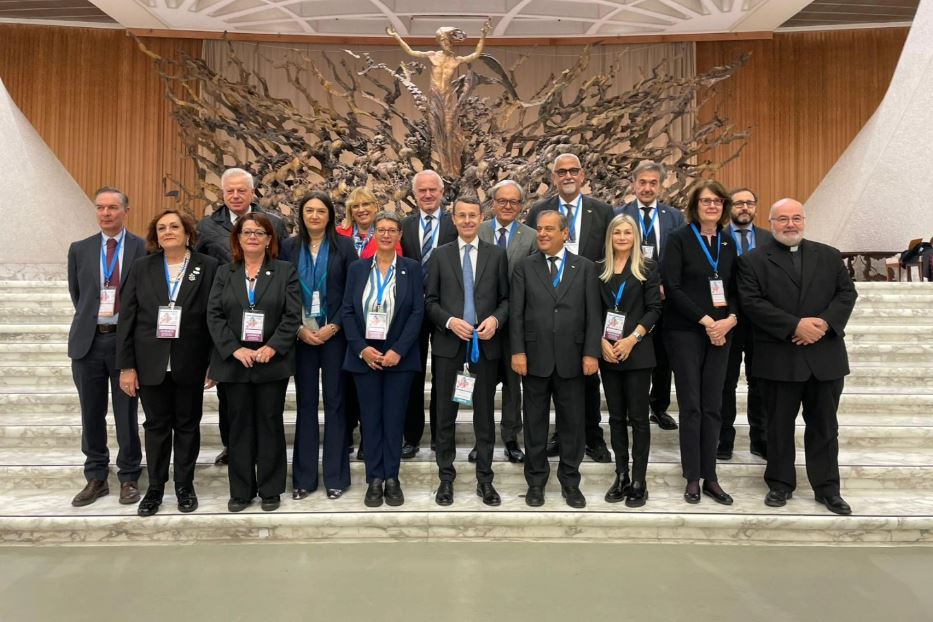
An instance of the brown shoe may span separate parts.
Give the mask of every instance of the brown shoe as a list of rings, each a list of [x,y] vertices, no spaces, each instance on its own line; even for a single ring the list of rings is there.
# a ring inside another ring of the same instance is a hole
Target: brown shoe
[[[119,500],[120,504],[134,504],[140,501],[140,495],[137,483],[136,481],[121,482],[121,488]]]
[[[71,504],[75,507],[81,507],[89,505],[101,497],[109,494],[109,488],[106,480],[90,480],[81,492],[79,492],[73,499]]]

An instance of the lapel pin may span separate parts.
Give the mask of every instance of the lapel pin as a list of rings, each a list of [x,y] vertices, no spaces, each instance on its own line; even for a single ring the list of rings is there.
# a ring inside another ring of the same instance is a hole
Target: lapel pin
[[[405,270],[401,270],[400,273],[401,275],[405,275],[406,273],[406,271]]]
[[[265,273],[267,276],[271,276],[272,272],[267,270]]]
[[[196,277],[197,276],[193,273],[191,275],[190,273],[188,278],[191,282],[195,281]]]

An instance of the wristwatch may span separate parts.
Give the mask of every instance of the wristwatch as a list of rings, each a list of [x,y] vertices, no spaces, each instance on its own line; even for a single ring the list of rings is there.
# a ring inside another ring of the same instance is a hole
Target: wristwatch
[[[639,343],[643,340],[644,337],[645,336],[635,331],[633,331],[632,335],[634,335],[636,339],[636,342]]]

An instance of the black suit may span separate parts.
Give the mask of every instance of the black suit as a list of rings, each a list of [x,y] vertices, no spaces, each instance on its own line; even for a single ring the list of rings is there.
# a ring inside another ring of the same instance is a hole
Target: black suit
[[[849,368],[844,338],[844,330],[855,304],[857,293],[838,251],[833,247],[807,240],[800,244],[802,271],[795,270],[789,248],[774,240],[739,258],[739,285],[742,307],[754,327],[755,356],[750,371],[751,376],[759,379],[768,426],[768,464],[764,477],[771,489],[792,490],[796,487],[794,423],[802,403],[806,428],[805,441],[806,467],[811,486],[818,495],[830,496],[839,494],[837,407]],[[814,344],[797,346],[791,340],[802,317],[820,317],[830,326],[825,335]]]
[[[579,486],[579,465],[584,455],[585,417],[581,406],[584,388],[581,358],[587,355],[598,359],[601,353],[601,307],[594,263],[566,251],[563,272],[558,287],[554,289],[545,255],[538,251],[518,263],[513,272],[510,294],[510,343],[513,354],[526,354],[528,374],[523,377],[524,413],[524,436],[527,458],[523,466],[528,486],[544,486],[550,474],[546,450],[550,400],[552,395],[555,403],[557,430],[560,440],[560,462],[557,477],[563,486]]]
[[[404,435],[405,442],[419,447],[424,431],[424,390],[425,386],[429,344],[432,327],[430,322],[423,322],[419,338],[419,352],[421,360],[421,370],[417,372],[410,388]],[[403,255],[420,263],[425,284],[427,280],[429,263],[423,259],[421,251],[422,244],[420,240],[421,222],[421,211],[416,211],[402,220],[401,224],[402,238],[401,242]],[[440,208],[434,213],[440,220],[434,223],[436,234],[435,249],[456,239],[458,235],[450,214]],[[436,423],[436,386],[432,372],[432,384],[429,407],[429,421],[432,440],[434,438]]]
[[[458,240],[436,248],[429,273],[425,301],[425,310],[434,327],[432,341],[434,380],[437,385],[436,457],[441,481],[452,481],[457,475],[453,464],[456,453],[455,429],[458,405],[453,399],[456,376],[462,370],[470,342],[464,342],[446,326],[451,318],[463,319],[465,294],[462,262]],[[474,301],[477,325],[490,316],[498,321],[497,333],[490,339],[479,341],[479,362],[469,366],[476,379],[473,395],[473,423],[477,449],[476,470],[478,483],[493,481],[492,458],[495,441],[494,402],[499,360],[503,355],[502,331],[506,329],[508,314],[509,277],[506,251],[476,238],[472,241],[471,260],[475,268],[474,287]]]
[[[119,387],[119,368],[116,364],[116,331],[101,333],[116,327],[98,328],[102,268],[101,253],[103,240],[100,232],[70,245],[68,252],[67,267],[69,290],[75,311],[68,338],[68,355],[72,360],[72,373],[81,404],[82,434],[82,450],[86,457],[84,471],[87,480],[107,480],[109,470],[106,416],[108,408],[107,394],[109,385],[119,450],[116,461],[119,481],[137,481],[141,470],[142,451],[139,438],[137,412],[138,400],[127,396]],[[126,230],[122,248],[123,258],[118,263],[121,289],[127,283],[136,259],[145,255],[145,242]]]
[[[175,304],[182,312],[178,338],[157,338],[159,308],[169,305],[163,253],[159,252],[137,260],[124,288],[117,339],[117,364],[120,369],[136,369],[146,420],[144,424],[149,489],[162,490],[167,481],[173,446],[175,453],[174,481],[177,487],[191,485],[200,446],[200,424],[203,407],[204,380],[208,366],[212,344],[206,322],[208,301],[217,266],[216,260],[200,253],[192,253],[178,287]]]

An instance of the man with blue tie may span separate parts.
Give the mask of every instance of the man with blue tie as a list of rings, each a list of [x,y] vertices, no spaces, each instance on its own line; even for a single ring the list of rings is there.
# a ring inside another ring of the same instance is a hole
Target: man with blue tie
[[[666,172],[662,164],[647,160],[639,163],[633,172],[632,179],[636,199],[616,211],[632,217],[640,225],[643,256],[654,259],[660,264],[670,233],[684,224],[683,214],[675,208],[658,201]],[[671,369],[667,352],[661,338],[663,315],[652,331],[656,360],[656,365],[652,373],[651,391],[649,401],[651,413],[649,419],[664,430],[675,430],[678,426],[674,419],[666,412],[670,404],[671,382]]]
[[[415,174],[412,179],[412,192],[419,209],[402,220],[402,238],[401,243],[403,255],[421,263],[423,275],[426,283],[430,259],[437,247],[456,240],[457,232],[450,215],[445,213],[442,207],[444,188],[444,181],[436,171],[426,169]],[[432,330],[431,322],[423,322],[419,343],[422,366],[412,382],[409,397],[401,459],[411,459],[418,453],[424,430],[424,393],[429,342]],[[436,391],[432,376],[432,386],[429,407],[430,430],[433,440],[436,424]]]
[[[736,417],[736,391],[744,352],[748,391],[747,400],[747,418],[749,427],[750,453],[763,459],[767,459],[767,426],[757,379],[747,375],[753,361],[753,328],[747,320],[740,315],[734,331],[724,386],[721,411],[722,423],[717,454],[717,459],[728,460],[732,457],[736,432],[734,425]],[[754,225],[758,198],[752,190],[743,187],[732,191],[731,222],[726,231],[735,241],[737,253],[741,256],[770,241],[772,236],[769,231]]]

